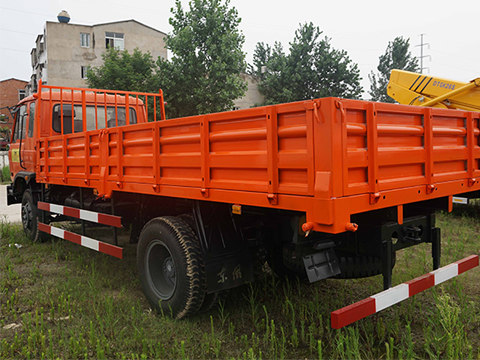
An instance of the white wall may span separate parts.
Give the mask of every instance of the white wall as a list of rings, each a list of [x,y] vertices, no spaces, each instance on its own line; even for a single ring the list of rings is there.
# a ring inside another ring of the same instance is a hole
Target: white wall
[[[0,169],[4,167],[5,166],[9,165],[8,155],[8,151],[0,151]]]

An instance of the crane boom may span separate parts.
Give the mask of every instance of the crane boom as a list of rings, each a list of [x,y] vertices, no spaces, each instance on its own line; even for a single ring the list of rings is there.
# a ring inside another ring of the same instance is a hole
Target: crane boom
[[[400,70],[392,70],[390,77],[390,81],[387,88],[387,94],[401,104],[436,107],[454,109],[460,109],[472,111],[480,111],[480,78],[476,78],[470,82],[464,82],[456,81]]]

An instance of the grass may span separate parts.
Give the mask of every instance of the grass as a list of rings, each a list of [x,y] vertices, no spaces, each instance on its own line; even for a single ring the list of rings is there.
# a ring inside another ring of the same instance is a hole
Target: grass
[[[9,165],[2,167],[0,170],[2,172],[1,176],[2,182],[2,184],[10,184],[11,182],[11,177],[10,172]]]
[[[341,330],[330,328],[330,312],[383,290],[381,276],[355,280],[327,280],[312,284],[283,281],[269,274],[255,283],[231,290],[226,303],[211,311],[186,320],[175,320],[152,313],[142,293],[136,275],[134,245],[126,245],[122,261],[59,239],[39,244],[28,243],[19,227],[2,221],[0,228],[0,358],[70,359],[89,358],[141,359],[160,358],[192,359],[196,358],[275,359],[373,359],[480,359],[480,314],[478,296],[480,289],[480,272],[477,268]],[[480,252],[480,217],[459,216],[439,213],[438,224],[442,229],[442,265]],[[393,280],[398,284],[432,270],[430,246],[425,244],[399,252]]]

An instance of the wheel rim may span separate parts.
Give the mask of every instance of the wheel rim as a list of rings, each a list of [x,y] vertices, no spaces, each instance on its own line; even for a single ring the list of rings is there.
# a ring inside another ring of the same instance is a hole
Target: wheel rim
[[[25,229],[31,230],[33,222],[33,210],[31,205],[30,202],[26,202],[26,203],[22,205],[22,222]]]
[[[153,240],[148,246],[145,259],[146,277],[150,287],[160,299],[167,300],[171,298],[176,288],[176,271],[175,262],[170,251],[163,241],[159,240]]]

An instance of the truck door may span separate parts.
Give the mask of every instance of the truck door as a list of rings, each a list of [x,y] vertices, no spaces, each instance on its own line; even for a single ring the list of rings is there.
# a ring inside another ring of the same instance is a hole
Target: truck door
[[[23,164],[26,168],[26,171],[35,172],[35,162],[36,158],[35,143],[34,135],[35,117],[35,109],[36,103],[32,101],[28,103],[28,113],[25,119],[27,126],[26,130],[26,134],[22,140],[22,156]]]
[[[15,113],[15,118],[14,127],[10,149],[10,170],[14,175],[20,171],[25,170],[24,159],[25,138],[27,122],[27,104],[25,103],[18,107]]]

